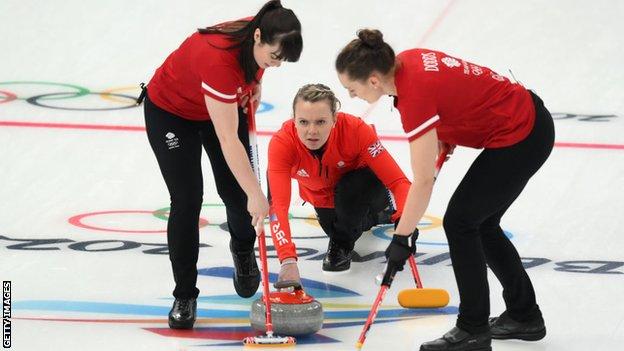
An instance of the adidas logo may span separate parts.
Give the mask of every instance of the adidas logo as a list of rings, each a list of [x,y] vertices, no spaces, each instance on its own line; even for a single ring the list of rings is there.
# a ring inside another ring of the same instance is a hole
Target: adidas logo
[[[165,135],[167,139],[171,139],[175,137],[175,134],[171,132],[169,132]]]
[[[301,177],[309,177],[308,173],[304,170],[306,169],[301,169],[297,171],[297,175]]]

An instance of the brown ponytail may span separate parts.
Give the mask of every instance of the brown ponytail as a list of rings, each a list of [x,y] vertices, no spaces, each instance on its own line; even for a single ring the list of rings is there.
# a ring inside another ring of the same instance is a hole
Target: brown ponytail
[[[357,80],[362,81],[366,79],[375,71],[385,75],[389,73],[393,68],[395,63],[395,55],[393,50],[383,39],[383,35],[378,29],[360,29],[357,33],[358,38],[353,40],[343,48],[336,59],[335,66],[338,73],[345,73],[353,80]]]

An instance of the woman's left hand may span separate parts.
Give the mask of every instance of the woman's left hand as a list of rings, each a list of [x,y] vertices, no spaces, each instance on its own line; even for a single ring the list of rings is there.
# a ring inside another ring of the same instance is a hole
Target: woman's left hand
[[[446,152],[446,157],[445,161],[447,161],[450,159],[450,155],[452,155],[456,146],[442,141],[438,140],[438,155],[440,155],[445,152]]]
[[[248,102],[251,101],[252,104],[254,109],[257,109],[260,103],[261,99],[261,94],[262,88],[260,83],[253,88],[251,95],[247,95],[243,96],[240,103],[244,113],[247,113],[248,106]]]
[[[294,281],[301,284],[301,280],[300,275],[297,264],[297,260],[294,258],[286,258],[281,264],[280,271],[278,277],[278,282],[287,281]]]

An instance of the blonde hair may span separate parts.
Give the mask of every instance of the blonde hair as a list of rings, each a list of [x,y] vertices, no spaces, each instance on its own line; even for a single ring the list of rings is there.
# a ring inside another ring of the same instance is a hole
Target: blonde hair
[[[332,115],[335,115],[338,110],[339,110],[341,105],[339,100],[338,100],[333,92],[329,87],[325,85],[320,83],[314,84],[307,84],[300,88],[295,96],[293,100],[293,114],[294,116],[296,102],[300,99],[306,102],[315,102],[325,100],[328,102]]]

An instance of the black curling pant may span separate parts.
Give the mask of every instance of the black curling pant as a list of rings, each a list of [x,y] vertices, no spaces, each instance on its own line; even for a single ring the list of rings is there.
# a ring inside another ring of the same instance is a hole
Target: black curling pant
[[[511,318],[518,321],[526,321],[542,315],[536,303],[535,292],[516,249],[500,227],[501,218],[509,207],[520,194],[527,183],[549,156],[554,143],[554,127],[552,117],[539,97],[531,92],[536,112],[535,124],[532,131],[523,141],[508,147],[484,150],[475,160],[452,196],[445,214],[443,223],[449,245],[453,268],[460,295],[459,315],[457,321],[458,327],[472,333],[478,333],[488,330],[488,319],[490,310],[486,263],[504,287],[503,296],[507,310]]]
[[[361,236],[364,231],[369,229],[376,224],[376,214],[386,208],[389,204],[388,192],[383,184],[369,168],[362,168],[347,173],[340,179],[335,188],[334,208],[315,208],[320,225],[326,234],[339,246],[349,250],[353,249],[355,241]]]
[[[247,197],[230,170],[225,160],[212,121],[191,121],[165,111],[146,98],[144,105],[145,120],[148,139],[157,160],[170,195],[171,207],[168,220],[167,235],[169,254],[176,286],[173,295],[177,298],[195,298],[200,293],[196,286],[197,278],[197,264],[199,249],[199,219],[203,198],[203,180],[201,164],[202,145],[209,157],[218,193],[225,205],[228,225],[233,247],[238,251],[248,251],[253,250],[256,235],[247,208]],[[243,145],[248,145],[249,141],[246,115],[239,110],[239,120],[238,135]]]

